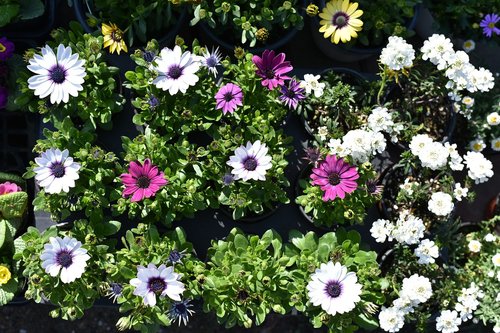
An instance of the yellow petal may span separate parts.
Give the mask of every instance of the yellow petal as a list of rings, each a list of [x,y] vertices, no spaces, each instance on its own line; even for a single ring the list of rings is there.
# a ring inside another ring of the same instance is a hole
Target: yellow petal
[[[333,17],[334,16],[326,13],[321,13],[320,12],[319,17],[329,21],[330,23],[331,21]]]
[[[349,0],[343,0],[341,8],[341,10],[345,13],[347,12],[349,5]]]
[[[114,53],[116,49],[116,45],[117,47],[116,43],[113,43],[110,47],[110,53]]]
[[[349,20],[349,25],[353,26],[354,27],[359,27],[363,26],[363,22],[361,20],[357,19],[353,19]]]
[[[352,14],[350,16],[351,19],[358,18],[361,16],[362,16],[363,12],[362,10],[358,10],[356,11]]]
[[[337,30],[332,37],[331,41],[332,39],[332,43],[333,42],[336,44],[338,44],[340,39],[340,31]]]
[[[126,52],[128,52],[128,49],[126,44],[124,44],[126,43],[122,41],[121,45],[122,49]]]
[[[355,12],[358,7],[358,3],[356,2],[351,4],[350,3],[348,10],[347,8],[346,14],[350,16],[351,14]]]

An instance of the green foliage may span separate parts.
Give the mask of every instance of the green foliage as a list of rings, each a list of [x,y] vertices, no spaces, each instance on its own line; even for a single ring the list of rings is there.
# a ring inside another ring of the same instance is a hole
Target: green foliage
[[[19,21],[29,20],[43,15],[45,9],[42,0],[3,0],[0,4],[0,27],[3,27],[11,23]]]
[[[207,255],[208,259],[204,287],[202,292],[204,312],[215,311],[219,323],[224,323],[226,328],[238,325],[248,328],[252,326],[262,324],[268,314],[272,311],[283,314],[290,309],[285,303],[288,295],[289,281],[289,273],[286,267],[288,260],[283,254],[283,245],[281,239],[277,233],[271,230],[266,231],[261,237],[254,235],[248,236],[234,227],[225,240],[213,241]]]
[[[379,276],[380,271],[376,260],[377,256],[375,252],[361,249],[360,240],[360,234],[355,231],[348,231],[342,228],[335,232],[330,232],[319,237],[312,231],[304,235],[296,231],[290,231],[290,243],[285,244],[284,256],[288,261],[291,281],[288,286],[289,298],[289,305],[304,313],[310,320],[314,327],[318,328],[324,325],[332,332],[340,331],[345,332],[355,332],[360,326],[369,329],[377,328],[377,323],[373,316],[378,306],[384,303],[385,298],[381,291],[382,280]],[[347,313],[333,316],[327,314],[320,307],[314,306],[310,303],[306,288],[311,276],[320,265],[329,261],[338,262],[344,266],[351,272],[355,272],[358,280],[362,287],[361,301],[357,304],[355,309]]]
[[[157,297],[157,304],[153,307],[145,306],[141,297],[133,295],[134,287],[130,285],[129,281],[137,276],[137,265],[147,266],[150,262],[160,267],[161,264],[174,265],[175,272],[182,275],[181,282],[185,284],[186,289],[182,296],[183,299],[191,299],[199,297],[203,286],[204,263],[196,258],[192,244],[187,241],[185,233],[182,229],[177,228],[160,236],[155,226],[140,223],[137,227],[127,231],[122,240],[124,247],[115,253],[113,260],[107,265],[108,277],[108,282],[118,283],[123,286],[122,294],[116,299],[120,306],[120,312],[128,314],[121,318],[117,324],[122,329],[134,329],[143,332],[157,332],[159,326],[170,326],[171,320],[167,315],[173,301],[167,297]],[[181,262],[175,264],[169,261],[169,256],[172,251],[176,251],[182,255]]]
[[[300,14],[301,8],[301,4],[299,0],[281,1],[264,0],[256,2],[243,0],[233,1],[226,1],[222,0],[208,1],[204,0],[194,5],[194,16],[190,23],[194,25],[201,21],[206,22],[212,29],[216,29],[218,34],[224,34],[240,36],[232,41],[236,45],[240,43],[252,47],[262,43],[271,42],[278,40],[283,32],[291,28],[302,29],[303,25],[303,18]]]

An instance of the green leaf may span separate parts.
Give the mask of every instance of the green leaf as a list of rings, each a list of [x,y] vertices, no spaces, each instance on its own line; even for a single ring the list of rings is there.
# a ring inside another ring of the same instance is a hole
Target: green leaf
[[[123,266],[118,270],[120,270],[120,274],[126,279],[131,279],[136,277],[136,276],[135,272],[127,267]]]
[[[43,2],[40,0],[20,0],[19,2],[21,6],[20,15],[21,19],[26,20],[32,19],[40,16],[43,15],[44,11],[45,11]]]
[[[242,234],[237,234],[234,239],[234,243],[236,248],[240,248],[245,249],[248,247],[248,242],[245,236],[241,235]]]
[[[1,286],[0,287],[0,305],[4,305],[11,301],[15,295],[18,289],[18,284],[17,279],[13,278],[11,278],[7,283]]]
[[[8,5],[4,5],[0,6],[0,27],[2,27],[10,23],[12,19],[16,17],[18,15],[20,7],[18,4],[10,4]]]
[[[120,230],[121,226],[121,222],[117,221],[109,221],[107,222],[103,222],[102,225],[102,235],[105,236],[110,236],[115,234]]]
[[[373,330],[377,328],[378,326],[377,320],[372,317],[367,317],[364,313],[360,313],[357,317],[354,318],[354,322],[362,328],[368,330]]]
[[[28,196],[26,192],[14,192],[16,193],[11,193],[0,196],[0,212],[3,217],[7,219],[14,218],[18,218],[22,217],[26,209],[28,200]]]

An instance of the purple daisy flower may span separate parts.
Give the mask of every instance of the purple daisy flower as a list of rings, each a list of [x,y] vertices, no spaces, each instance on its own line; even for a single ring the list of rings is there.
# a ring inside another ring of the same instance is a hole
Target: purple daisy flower
[[[221,109],[225,115],[227,112],[232,113],[238,106],[242,106],[243,94],[241,89],[239,86],[232,83],[228,83],[220,88],[218,92],[217,92],[215,96],[216,102],[216,109]]]
[[[289,61],[285,61],[285,54],[283,53],[276,55],[273,50],[265,50],[261,57],[254,55],[252,59],[253,63],[257,66],[256,74],[262,78],[262,85],[266,87],[270,90],[273,90],[275,87],[283,85],[285,80],[291,79],[289,78],[291,77],[284,75],[293,69]]]
[[[6,87],[0,86],[0,109],[2,109],[6,107],[8,100],[8,91]]]
[[[297,109],[298,104],[301,100],[305,99],[304,93],[304,89],[300,87],[300,83],[294,79],[289,81],[289,85],[281,85],[281,95],[278,99],[291,109]]]
[[[487,14],[484,18],[480,23],[480,27],[484,28],[483,29],[483,34],[490,38],[492,37],[492,33],[495,33],[496,35],[500,35],[500,29],[495,26],[500,20],[500,16],[496,14],[492,13],[493,14]]]
[[[346,194],[352,193],[358,186],[356,181],[359,177],[356,167],[350,165],[341,158],[338,158],[334,155],[327,155],[325,160],[320,163],[318,168],[313,168],[310,178],[313,180],[311,185],[318,185],[324,192],[323,201],[333,200],[337,197],[344,199]]]
[[[14,44],[5,37],[0,37],[0,61],[5,61],[11,57],[13,55],[15,48]]]

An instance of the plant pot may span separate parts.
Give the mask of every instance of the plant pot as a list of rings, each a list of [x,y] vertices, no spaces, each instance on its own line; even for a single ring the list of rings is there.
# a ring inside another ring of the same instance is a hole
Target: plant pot
[[[238,39],[234,42],[230,42],[229,38],[233,37],[233,30],[228,30],[228,33],[225,35],[221,35],[217,34],[217,28],[213,29],[204,22],[198,23],[202,32],[212,41],[214,45],[220,46],[228,51],[234,51],[235,46],[240,44]],[[279,39],[263,46],[255,47],[245,47],[245,45],[241,46],[250,53],[255,54],[260,54],[267,49],[271,50],[275,50],[279,49],[290,42],[295,36],[299,30],[294,28],[284,30],[284,32]],[[304,17],[305,12],[305,8],[307,5],[307,0],[299,0],[297,5],[300,5],[300,14]]]
[[[500,192],[496,195],[490,200],[486,209],[485,215],[485,219],[489,220],[490,219],[496,216],[500,216]]]
[[[24,20],[20,22],[13,23],[1,28],[3,35],[10,39],[28,40],[43,39],[50,33],[54,26],[56,12],[56,8],[60,7],[60,0],[44,0],[44,12],[41,16],[28,20]]]
[[[165,34],[157,39],[160,47],[170,46],[174,41],[176,35],[180,32],[182,25],[186,22],[187,18],[187,9],[184,7],[178,16],[178,19],[174,26]],[[93,28],[89,26],[86,20],[88,9],[86,5],[86,0],[73,0],[73,7],[75,15],[78,21],[86,33],[92,34],[99,28]],[[149,39],[155,38],[152,35]]]
[[[225,206],[221,206],[220,209],[224,215],[228,217],[236,222],[240,222],[246,224],[251,224],[263,221],[264,220],[275,214],[280,207],[280,204],[275,204],[273,208],[268,210],[266,210],[262,213],[261,214],[257,214],[252,212],[248,213],[249,214],[245,216],[240,219],[234,220],[232,212]]]
[[[333,72],[342,76],[342,81],[351,85],[362,84],[360,83],[368,81],[366,77],[362,74],[352,69],[341,67],[334,67],[327,69],[323,70],[320,74],[323,78],[328,72]],[[307,133],[313,137],[315,136],[315,132],[311,126],[306,118],[302,114],[301,119],[302,123]],[[350,128],[345,128],[344,131],[347,132]]]
[[[341,45],[337,45],[331,42],[330,38],[324,38],[322,33],[319,32],[320,20],[317,15],[311,19],[311,33],[316,46],[328,57],[333,60],[349,63],[363,60],[373,56],[378,56],[384,47],[358,47],[356,46],[348,47]],[[412,19],[408,21],[406,27],[411,30],[415,27],[420,10],[420,6],[414,6],[414,15]],[[326,0],[319,0],[319,7],[323,9],[326,5]]]

